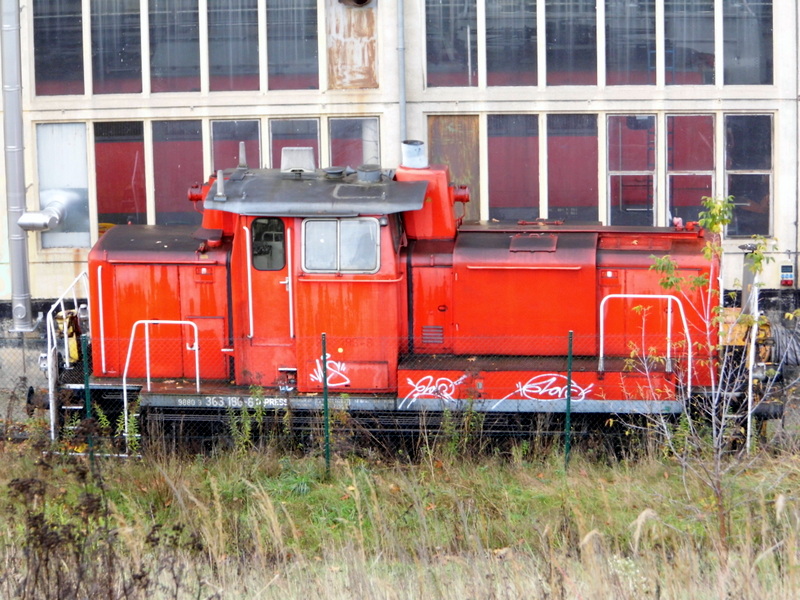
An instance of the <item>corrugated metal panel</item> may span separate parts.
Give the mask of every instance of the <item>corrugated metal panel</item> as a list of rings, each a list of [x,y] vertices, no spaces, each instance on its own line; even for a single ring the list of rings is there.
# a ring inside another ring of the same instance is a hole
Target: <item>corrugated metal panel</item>
[[[369,89],[378,87],[377,62],[376,5],[358,8],[348,7],[336,0],[326,0],[327,14],[327,43],[329,88],[334,89]]]
[[[480,198],[479,194],[480,182],[479,157],[479,120],[477,115],[433,115],[428,118],[429,164],[449,164],[453,183],[457,185],[467,185],[470,189],[471,200],[465,206],[467,220],[478,220],[480,216]]]

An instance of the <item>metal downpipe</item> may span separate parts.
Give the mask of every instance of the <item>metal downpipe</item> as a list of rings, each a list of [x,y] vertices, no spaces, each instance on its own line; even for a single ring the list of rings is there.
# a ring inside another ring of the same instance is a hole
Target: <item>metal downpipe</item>
[[[31,317],[31,301],[28,262],[27,233],[17,224],[26,210],[25,185],[23,122],[22,113],[19,0],[1,0],[0,45],[2,49],[2,75],[3,97],[4,148],[8,226],[9,249],[12,291],[13,332],[30,332],[36,327]]]
[[[397,18],[398,82],[398,98],[399,120],[399,133],[401,142],[407,139],[407,110],[406,87],[406,70],[405,61],[406,57],[405,40],[405,15],[404,0],[397,0]]]

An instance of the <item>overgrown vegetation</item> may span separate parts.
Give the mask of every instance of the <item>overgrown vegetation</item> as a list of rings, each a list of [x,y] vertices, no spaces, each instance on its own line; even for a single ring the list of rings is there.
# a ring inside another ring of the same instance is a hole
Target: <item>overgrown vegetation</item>
[[[702,481],[687,477],[683,463],[674,456],[657,453],[634,461],[587,459],[577,451],[565,473],[560,451],[537,455],[525,441],[481,458],[454,455],[448,443],[425,448],[415,463],[379,458],[336,457],[329,479],[319,456],[289,456],[272,448],[187,457],[150,452],[136,461],[56,454],[31,442],[2,447],[3,472],[0,490],[2,521],[0,596],[7,598],[492,598],[795,598],[800,581],[800,460],[793,454],[754,456],[747,469],[724,481],[730,502],[727,554],[722,559],[714,498]]]

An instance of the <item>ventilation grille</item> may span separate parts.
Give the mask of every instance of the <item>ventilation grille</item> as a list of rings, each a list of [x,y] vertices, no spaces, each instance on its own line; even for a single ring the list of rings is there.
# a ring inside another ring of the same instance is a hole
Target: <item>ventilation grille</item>
[[[422,326],[422,344],[444,344],[444,331],[442,326]]]

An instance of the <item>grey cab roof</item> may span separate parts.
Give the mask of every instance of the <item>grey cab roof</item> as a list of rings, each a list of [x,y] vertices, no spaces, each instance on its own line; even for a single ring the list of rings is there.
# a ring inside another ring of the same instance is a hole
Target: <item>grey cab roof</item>
[[[310,174],[287,174],[275,169],[252,169],[240,168],[224,172],[223,195],[218,194],[218,181],[213,184],[204,203],[204,208],[252,216],[300,217],[349,217],[361,215],[379,215],[418,210],[423,206],[428,182],[398,182],[383,174],[378,182],[360,182],[356,174],[332,177],[321,171]]]

